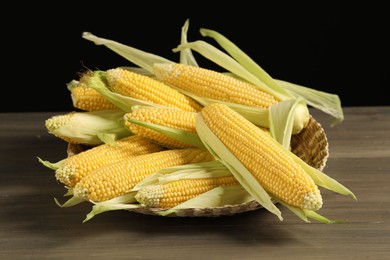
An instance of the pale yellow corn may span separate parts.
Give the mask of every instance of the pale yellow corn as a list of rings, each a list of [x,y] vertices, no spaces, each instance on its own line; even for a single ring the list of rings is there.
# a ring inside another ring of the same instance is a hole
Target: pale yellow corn
[[[82,111],[72,111],[64,114],[54,115],[45,120],[45,125],[49,133],[69,143],[76,144],[80,144],[92,146],[96,146],[104,143],[98,134],[110,134],[115,135],[118,140],[132,134],[124,126],[122,121],[125,112],[116,108],[115,110]]]
[[[116,141],[114,144],[103,144],[84,151],[68,158],[55,172],[57,180],[69,187],[74,187],[81,179],[100,167],[116,162],[122,159],[144,154],[165,150],[162,146],[152,142],[146,138],[137,135],[133,135]]]
[[[76,86],[70,89],[72,102],[74,107],[81,110],[90,111],[117,109],[117,107],[96,90],[93,88],[89,87],[82,82],[81,82]]]
[[[115,197],[123,195],[140,181],[149,175],[157,171],[168,167],[193,163],[206,162],[216,159],[206,150],[195,148],[189,148],[187,149],[173,149],[141,155],[129,158],[101,167],[79,181],[73,189],[73,193],[75,197],[94,202],[99,202],[111,199]]]
[[[304,209],[317,210],[322,207],[322,198],[319,190],[315,183],[303,169],[300,165],[296,163],[288,152],[269,135],[257,127],[226,105],[214,103],[204,107],[200,114],[208,127],[244,166],[248,169],[267,192],[273,196],[289,205]]]
[[[148,185],[140,189],[135,196],[135,199],[141,204],[146,207],[159,208],[170,208],[186,201],[217,187],[226,186],[239,185],[238,181],[236,180],[234,176],[222,176],[218,177],[193,179],[182,179],[170,182],[164,184]]]
[[[155,75],[163,81],[171,84],[176,87],[184,90],[201,97],[211,98],[217,100],[240,104],[253,107],[268,108],[272,105],[279,102],[280,100],[272,95],[261,90],[250,83],[216,71],[200,67],[182,64],[178,63],[174,64],[169,63],[165,64],[156,63],[153,67]]]
[[[195,120],[197,113],[176,109],[152,107],[145,108],[138,108],[124,115],[124,125],[130,132],[150,139],[168,148],[174,149],[181,148],[188,148],[193,146],[165,135],[149,128],[130,122],[130,119],[168,127],[185,131],[192,133],[196,133],[195,124]]]
[[[137,73],[121,68],[114,68],[106,71],[105,75],[107,82],[108,88],[112,91],[119,94],[165,106],[178,108],[187,111],[195,112],[199,111],[203,107],[193,99],[181,93],[170,86],[158,80],[152,78],[148,76]]]

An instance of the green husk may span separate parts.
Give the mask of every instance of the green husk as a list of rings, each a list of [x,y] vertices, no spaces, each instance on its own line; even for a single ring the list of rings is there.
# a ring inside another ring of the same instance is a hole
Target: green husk
[[[135,193],[129,193],[109,200],[97,203],[96,203],[92,206],[92,210],[88,213],[86,217],[83,221],[83,223],[87,222],[95,216],[104,212],[116,210],[122,210],[138,208],[141,206],[135,202],[137,201],[134,198]],[[134,204],[131,203],[136,203]]]
[[[82,32],[82,38],[86,39],[93,42],[97,45],[103,45],[115,52],[129,61],[150,72],[153,73],[152,67],[153,63],[168,63],[173,62],[160,56],[149,53],[114,41],[96,36],[89,32]]]
[[[327,114],[332,116],[334,119],[331,124],[332,127],[337,125],[344,120],[344,116],[341,104],[341,101],[338,95],[317,90],[296,84],[287,81],[275,79],[278,84],[286,89],[296,96],[304,97],[308,105],[309,105],[317,109],[322,111]]]
[[[333,126],[342,122],[344,118],[340,100],[338,95],[324,92],[285,81],[281,80],[275,80],[264,70],[246,54],[233,43],[220,33],[212,30],[201,28],[200,32],[202,36],[207,36],[212,38],[228,53],[250,73],[254,75],[267,85],[277,91],[281,91],[281,87],[284,93],[286,90],[295,97],[301,97],[305,99],[307,104],[328,114],[335,118],[331,125]]]
[[[43,160],[39,157],[37,157],[39,162],[45,166],[46,167],[53,170],[56,170],[62,166],[60,165],[62,165],[66,162],[67,158],[61,160],[55,163],[49,162],[51,161]]]
[[[293,131],[295,124],[298,124],[298,129],[302,129],[304,126],[299,124],[304,120],[298,119],[293,115],[299,115],[299,113],[296,113],[296,110],[301,108],[306,107],[303,99],[297,98],[299,99],[292,99],[283,101],[271,106],[269,110],[270,116],[269,115],[271,136],[277,141],[281,144],[287,149],[291,148],[290,147],[290,142]],[[303,104],[303,106],[299,106],[299,104]]]
[[[77,111],[70,112],[71,116],[67,121],[60,125],[53,125],[49,122],[57,117],[61,117],[65,115],[55,115],[47,119],[45,123],[49,133],[63,139],[70,139],[75,143],[90,145],[99,145],[105,143],[111,143],[113,140],[122,138],[133,134],[125,128],[122,123],[124,112],[118,109],[118,110],[83,111]]]
[[[320,186],[329,190],[340,194],[343,195],[351,196],[354,200],[358,200],[357,199],[353,192],[343,185],[334,179],[327,175],[321,171],[309,165],[296,155],[293,153],[289,151],[290,154],[294,160],[296,162],[301,165],[307,174],[312,178],[316,185]]]
[[[314,211],[310,210],[301,209],[294,207],[291,206],[279,200],[275,199],[276,202],[279,203],[288,209],[302,220],[309,223],[310,222],[309,218],[313,219],[325,224],[332,224],[339,223],[342,221],[336,220],[331,220],[325,217]]]
[[[197,134],[178,129],[168,127],[155,124],[147,122],[131,119],[127,119],[127,121],[153,130],[160,133],[177,140],[191,145],[200,148],[204,148],[204,146],[202,142],[199,138]]]
[[[77,197],[72,196],[72,197],[62,204],[57,200],[59,199],[54,198],[55,203],[60,207],[71,207],[81,203],[85,201],[85,200],[82,199]]]
[[[192,53],[191,49],[187,49],[180,52],[180,63],[194,66],[198,66],[198,64]],[[189,27],[189,19],[187,19],[184,24],[181,30],[181,44],[186,44],[187,42],[187,34]]]

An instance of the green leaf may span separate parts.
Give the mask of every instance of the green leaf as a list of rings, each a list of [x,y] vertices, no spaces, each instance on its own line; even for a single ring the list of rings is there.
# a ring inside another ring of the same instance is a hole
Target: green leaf
[[[332,127],[342,122],[344,118],[339,96],[337,95],[315,90],[311,88],[305,87],[282,80],[274,79],[251,58],[227,38],[221,34],[213,30],[202,28],[199,32],[204,36],[211,37],[228,53],[241,65],[265,84],[276,91],[282,93],[287,96],[294,97],[300,96],[304,98],[307,104],[312,106],[334,117],[335,119],[332,123]]]
[[[43,160],[39,157],[37,157],[39,162],[45,166],[46,167],[53,170],[56,170],[62,166],[60,165],[62,165],[66,162],[67,158],[61,160],[55,163],[52,163],[48,161],[44,160]]]
[[[290,144],[291,136],[294,130],[295,133],[301,130],[304,126],[299,123],[303,121],[300,117],[297,121],[295,116],[300,116],[298,110],[300,105],[306,107],[303,99],[291,99],[289,100],[285,100],[276,104],[272,105],[269,110],[270,116],[269,115],[270,123],[270,130],[273,138],[283,145],[286,149],[290,149]],[[295,129],[294,129],[295,123],[299,126]]]
[[[104,134],[112,134],[118,139],[131,135],[132,133],[125,128],[122,123],[122,119],[125,112],[119,110],[80,111],[76,112],[77,111],[70,112],[71,116],[67,118],[67,122],[60,125],[56,124],[52,127],[48,125],[48,129],[51,134],[64,138],[70,139],[74,142],[91,145],[98,145],[104,142],[98,137]],[[46,120],[53,120],[55,123],[56,117],[61,117],[65,115],[56,115]]]
[[[109,200],[97,203],[94,203],[92,209],[87,215],[83,222],[84,224],[87,220],[88,221],[98,214],[100,214],[104,212],[116,210],[122,210],[138,208],[141,206],[137,203],[134,197],[135,193],[129,193]]]
[[[59,199],[54,198],[55,203],[60,207],[70,207],[81,203],[85,201],[86,200],[73,196],[72,197],[65,202],[66,203],[61,204],[58,200]]]
[[[202,142],[197,134],[182,130],[168,127],[155,124],[147,122],[131,119],[127,119],[127,121],[153,130],[167,136],[179,141],[192,145],[199,148],[204,148],[204,146]]]
[[[329,224],[335,224],[345,222],[342,220],[331,220],[321,215],[314,211],[310,210],[303,210],[305,213],[307,217],[314,219],[322,223]]]
[[[293,157],[294,160],[303,167],[303,168],[310,176],[317,185],[332,191],[343,195],[347,195],[351,196],[354,200],[358,200],[357,199],[353,192],[343,185],[334,179],[317,169],[309,165],[300,158],[294,154],[295,153],[290,152]]]
[[[82,32],[82,38],[93,42],[97,45],[103,45],[110,49],[121,56],[129,61],[150,72],[153,73],[153,69],[152,67],[154,63],[172,63],[172,61],[157,55],[137,49],[123,44],[109,39],[98,37],[89,32]]]
[[[198,64],[191,50],[192,49],[182,49],[184,50],[180,51],[180,63],[194,66],[198,66]],[[185,44],[188,42],[187,39],[187,34],[189,27],[189,19],[186,19],[186,20],[181,30],[181,44]]]
[[[317,90],[296,84],[281,80],[276,80],[278,84],[285,88],[289,91],[296,96],[302,97],[306,100],[307,104],[330,115],[335,118],[330,126],[334,126],[340,123],[344,120],[344,116],[342,108],[340,99],[338,95]]]
[[[212,38],[228,53],[240,64],[250,73],[254,75],[265,84],[269,87],[278,92],[284,95],[289,96],[288,92],[284,89],[280,87],[268,73],[263,69],[252,59],[232,42],[221,34],[213,30],[202,28],[200,32],[202,36],[207,36]]]

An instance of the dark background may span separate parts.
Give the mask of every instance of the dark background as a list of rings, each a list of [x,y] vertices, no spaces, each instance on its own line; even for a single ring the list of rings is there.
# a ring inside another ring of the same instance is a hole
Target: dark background
[[[86,69],[109,69],[114,67],[133,64],[103,46],[99,46],[81,37],[83,31],[88,31],[98,36],[116,41],[178,62],[179,56],[171,51],[180,42],[180,31],[186,19],[190,19],[188,41],[202,39],[214,44],[211,38],[203,38],[199,32],[200,28],[213,29],[225,35],[251,57],[273,77],[339,95],[343,106],[373,106],[390,105],[390,94],[386,94],[389,80],[388,66],[388,42],[389,32],[387,7],[379,2],[372,1],[360,3],[343,1],[298,1],[265,3],[253,1],[216,2],[186,1],[171,2],[167,1],[151,2],[115,1],[97,2],[67,2],[63,4],[50,1],[44,4],[30,3],[3,9],[2,26],[3,74],[2,101],[0,105],[0,112],[68,111],[73,109],[66,83],[78,77],[78,73]],[[200,65],[213,68],[212,64],[197,55]]]

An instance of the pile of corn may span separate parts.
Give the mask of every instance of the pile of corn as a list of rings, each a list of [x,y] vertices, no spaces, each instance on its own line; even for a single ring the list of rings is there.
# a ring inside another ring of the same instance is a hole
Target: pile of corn
[[[306,99],[301,95],[293,95],[289,82],[274,80],[259,67],[252,64],[253,70],[240,68],[240,57],[234,56],[239,62],[226,67],[230,73],[220,72],[198,66],[190,50],[202,52],[201,41],[189,43],[184,40],[175,50],[181,52],[181,61],[177,63],[85,32],[83,37],[98,44],[103,44],[140,67],[118,67],[102,71],[87,71],[67,84],[75,110],[65,114],[52,116],[45,121],[46,129],[52,134],[68,143],[70,148],[82,148],[59,162],[53,163],[38,158],[41,163],[54,171],[56,180],[64,186],[70,199],[62,204],[55,200],[60,207],[68,207],[83,202],[92,203],[93,209],[84,221],[100,213],[110,210],[143,208],[155,210],[156,214],[167,216],[180,209],[220,207],[256,201],[264,208],[283,219],[276,203],[285,206],[303,220],[309,222],[309,217],[324,223],[335,223],[316,212],[324,206],[319,186],[356,199],[353,193],[345,187],[291,152],[290,145],[291,137],[303,131],[311,119],[308,106],[314,104],[313,99]],[[221,57],[212,60],[218,63],[233,64],[229,55],[224,56],[209,46],[205,46]],[[213,37],[226,47],[227,39],[213,31],[203,30],[204,35]],[[182,39],[186,39],[187,20],[182,31]],[[321,110],[330,111],[335,107],[329,107]],[[136,58],[143,55],[144,59]]]

